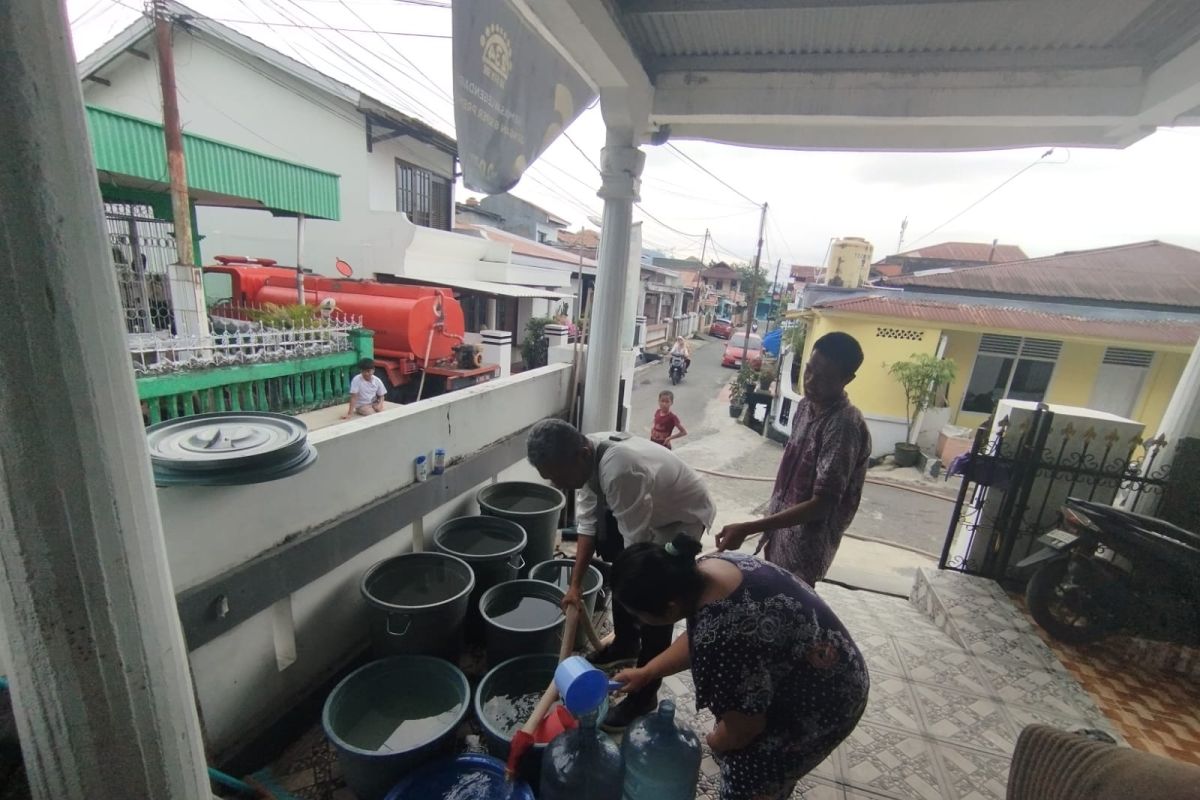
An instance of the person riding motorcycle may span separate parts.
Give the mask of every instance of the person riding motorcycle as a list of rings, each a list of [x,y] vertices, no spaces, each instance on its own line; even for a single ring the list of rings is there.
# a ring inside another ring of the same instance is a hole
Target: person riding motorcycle
[[[690,354],[690,350],[685,340],[682,336],[678,336],[672,346],[670,352],[670,356],[683,355],[685,363],[684,371],[685,375],[690,365],[691,359]]]

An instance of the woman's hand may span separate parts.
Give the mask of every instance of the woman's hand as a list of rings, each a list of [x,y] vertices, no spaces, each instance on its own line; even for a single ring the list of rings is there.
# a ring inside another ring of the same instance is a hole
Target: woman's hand
[[[624,685],[616,691],[620,694],[629,694],[635,692],[651,683],[657,676],[647,667],[638,667],[621,670],[612,679]]]

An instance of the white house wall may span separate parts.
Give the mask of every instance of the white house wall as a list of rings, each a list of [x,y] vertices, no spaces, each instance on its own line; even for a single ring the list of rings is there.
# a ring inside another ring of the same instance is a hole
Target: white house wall
[[[367,153],[364,116],[348,103],[329,97],[284,73],[210,41],[176,29],[174,41],[179,103],[184,130],[339,175],[341,221],[306,221],[304,264],[319,272],[333,275],[335,258],[347,260],[361,276],[376,271],[402,271],[404,253],[416,228],[396,208],[395,160],[399,158],[448,176],[454,174],[454,158],[407,136],[382,142]],[[202,207],[197,212],[201,252],[207,263],[218,253],[273,258],[284,264],[296,263],[296,220],[274,217],[266,211]],[[125,54],[99,73],[111,86],[85,81],[83,88],[86,103],[161,122],[161,102],[155,61]]]
[[[570,365],[558,364],[313,432],[310,437],[321,457],[311,469],[283,481],[252,486],[211,488],[171,487],[158,491],[172,577],[177,592],[217,576],[292,539],[356,513],[414,481],[413,457],[440,447],[446,449],[448,461],[468,456],[523,430],[540,418],[560,413],[569,399]],[[225,753],[279,715],[359,652],[367,637],[367,610],[358,588],[362,573],[378,560],[412,550],[413,533],[410,525],[353,557],[315,581],[189,654],[210,749]],[[477,513],[473,490],[424,514],[424,536],[429,548],[435,528],[449,517]],[[500,472],[498,479],[539,479],[523,458]],[[285,645],[294,640],[294,662]]]

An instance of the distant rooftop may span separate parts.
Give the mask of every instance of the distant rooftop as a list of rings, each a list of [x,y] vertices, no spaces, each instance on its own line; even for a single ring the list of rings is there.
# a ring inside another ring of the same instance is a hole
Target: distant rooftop
[[[908,258],[941,260],[961,262],[998,263],[1028,259],[1027,254],[1017,245],[968,242],[944,242],[925,247],[902,252],[889,256],[883,260]]]
[[[1154,240],[1134,244],[1080,251],[1071,251],[1045,257],[967,268],[943,274],[902,276],[886,279],[888,286],[917,287],[930,291],[980,293],[999,295],[1098,301],[1138,305],[1200,309],[1200,252]]]

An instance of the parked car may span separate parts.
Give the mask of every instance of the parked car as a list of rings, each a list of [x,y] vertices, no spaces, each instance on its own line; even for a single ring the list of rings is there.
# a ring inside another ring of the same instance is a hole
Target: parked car
[[[736,368],[741,367],[744,350],[748,362],[753,369],[757,370],[761,368],[763,355],[763,343],[762,338],[756,334],[747,334],[742,330],[731,336],[725,348],[722,359],[722,366]]]
[[[733,329],[731,320],[722,318],[718,318],[713,321],[708,331],[709,335],[720,338],[729,339],[732,333]]]

